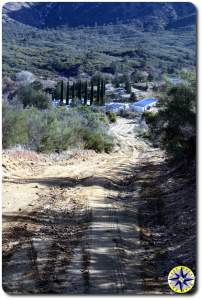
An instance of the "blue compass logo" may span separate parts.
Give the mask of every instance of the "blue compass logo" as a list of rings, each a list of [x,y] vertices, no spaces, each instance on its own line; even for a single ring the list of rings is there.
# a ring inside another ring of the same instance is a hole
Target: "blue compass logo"
[[[168,281],[170,288],[174,291],[178,293],[185,293],[189,291],[194,286],[195,278],[193,273],[188,267],[182,266],[178,266],[171,270],[171,271],[168,276]]]

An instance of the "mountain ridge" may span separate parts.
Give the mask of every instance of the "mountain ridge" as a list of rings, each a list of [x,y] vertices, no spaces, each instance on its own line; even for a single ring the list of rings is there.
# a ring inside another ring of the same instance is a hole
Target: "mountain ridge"
[[[4,5],[3,10],[4,17],[12,19],[24,24],[39,28],[53,28],[63,26],[75,27],[82,26],[92,26],[124,23],[133,22],[135,26],[147,31],[151,30],[168,29],[172,28],[177,21],[178,23],[178,27],[184,27],[183,19],[189,18],[188,26],[195,23],[196,15],[196,9],[192,3],[186,2],[188,3],[176,2],[172,3],[160,2],[157,3],[151,2],[73,2],[63,3],[65,2],[42,2],[36,3],[32,2],[26,3],[12,2]]]

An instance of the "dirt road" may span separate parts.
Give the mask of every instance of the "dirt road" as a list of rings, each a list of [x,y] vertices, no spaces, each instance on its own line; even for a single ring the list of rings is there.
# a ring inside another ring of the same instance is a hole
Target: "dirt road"
[[[162,187],[166,198],[166,192],[171,188],[175,188],[176,181],[171,179],[169,174],[176,171],[177,167],[172,170],[162,163],[166,160],[163,153],[138,137],[139,120],[118,119],[117,123],[111,126],[111,130],[116,140],[116,144],[113,154],[96,154],[90,151],[87,158],[85,153],[78,158],[64,158],[56,160],[47,158],[35,160],[30,168],[30,162],[23,168],[9,168],[5,162],[4,192],[3,199],[4,243],[3,286],[7,292],[16,294],[27,293],[100,294],[151,294],[171,293],[167,285],[166,277],[170,267],[166,265],[174,258],[169,256],[171,244],[167,243],[166,248],[162,248],[166,241],[161,238],[167,227],[163,214],[167,204],[161,200]],[[193,188],[188,193],[193,194]],[[178,251],[174,246],[173,251]]]

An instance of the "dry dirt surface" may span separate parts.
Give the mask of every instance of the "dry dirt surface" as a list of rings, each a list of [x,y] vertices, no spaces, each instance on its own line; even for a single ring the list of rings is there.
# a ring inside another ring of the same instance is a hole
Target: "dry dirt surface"
[[[171,268],[180,264],[187,265],[195,271],[195,182],[187,170],[183,171],[181,165],[170,165],[162,151],[153,147],[138,136],[139,120],[118,118],[117,123],[112,125],[110,129],[115,139],[114,151],[110,154],[98,154],[93,151],[74,151],[61,154],[44,155],[26,151],[8,151],[3,153],[3,284],[5,291],[11,294],[39,294],[43,293],[72,294],[171,294],[167,281],[167,276]]]

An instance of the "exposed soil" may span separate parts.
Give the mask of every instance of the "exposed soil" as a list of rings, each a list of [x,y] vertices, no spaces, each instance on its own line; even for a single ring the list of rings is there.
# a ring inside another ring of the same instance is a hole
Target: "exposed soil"
[[[186,265],[195,272],[196,231],[195,202],[195,182],[194,171],[190,169],[184,170],[181,164],[171,165],[163,152],[138,137],[139,120],[130,120],[118,118],[118,122],[110,127],[116,141],[114,152],[110,154],[97,154],[92,151],[75,151],[51,156],[22,151],[8,151],[3,154],[3,169],[4,173],[3,192],[3,287],[8,293],[17,294],[40,293],[78,294],[172,294],[167,283],[167,276],[170,270],[177,265]]]

